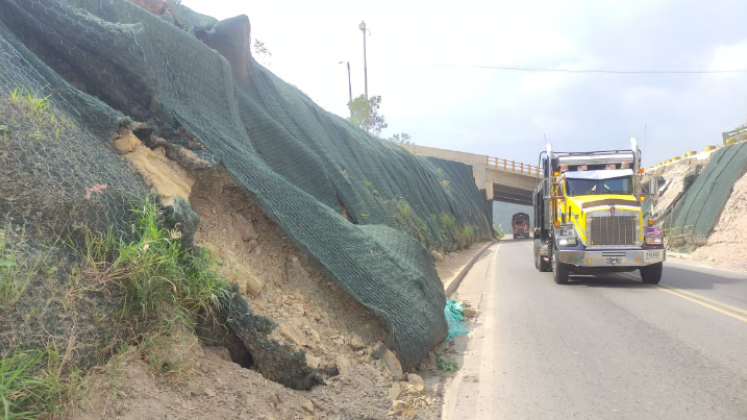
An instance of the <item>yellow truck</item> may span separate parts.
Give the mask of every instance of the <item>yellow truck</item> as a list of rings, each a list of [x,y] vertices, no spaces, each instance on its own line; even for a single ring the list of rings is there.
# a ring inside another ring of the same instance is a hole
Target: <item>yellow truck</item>
[[[536,268],[542,272],[552,271],[555,283],[568,284],[570,274],[596,274],[614,272],[630,272],[639,270],[644,283],[655,284],[660,281],[666,253],[663,243],[663,230],[650,219],[645,219],[642,204],[658,192],[657,178],[653,176],[644,187],[642,180],[641,153],[635,139],[631,139],[631,149],[587,152],[554,152],[550,145],[540,154],[539,163],[541,178],[533,194],[534,212],[534,259]]]

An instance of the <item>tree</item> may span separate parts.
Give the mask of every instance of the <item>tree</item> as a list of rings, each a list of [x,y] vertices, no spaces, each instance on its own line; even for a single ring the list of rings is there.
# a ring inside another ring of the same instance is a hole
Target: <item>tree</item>
[[[409,134],[405,133],[400,133],[402,134],[395,134],[391,137],[389,139],[390,141],[402,144],[411,145],[415,143],[411,141],[411,137]]]
[[[260,41],[260,40],[255,38],[254,40],[253,49],[254,55],[257,57],[271,58],[272,54],[269,49],[265,46],[264,42]]]
[[[352,113],[348,120],[355,125],[361,128],[374,136],[378,136],[382,130],[388,127],[384,117],[378,113],[381,102],[381,96],[373,96],[367,101],[364,95],[360,95],[347,105]]]

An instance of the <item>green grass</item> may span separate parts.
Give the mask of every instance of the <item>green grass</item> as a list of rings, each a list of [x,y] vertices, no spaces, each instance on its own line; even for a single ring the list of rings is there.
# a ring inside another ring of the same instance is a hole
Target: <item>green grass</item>
[[[438,369],[445,373],[448,372],[456,372],[459,368],[457,363],[449,358],[441,352],[436,352],[436,361]]]
[[[21,228],[14,228],[9,222],[0,232],[0,311],[13,305],[25,291],[34,275],[38,272],[42,258],[35,255],[25,244],[25,231]]]
[[[71,127],[73,123],[67,119],[58,115],[54,110],[52,102],[50,101],[51,95],[44,95],[40,92],[36,92],[23,88],[16,88],[11,94],[7,101],[25,118],[30,118],[37,126],[38,128],[25,134],[27,138],[35,141],[39,141],[47,137],[51,138],[58,139],[63,129]],[[6,135],[11,131],[6,125],[6,130],[0,132],[3,136],[3,141],[7,142]]]
[[[464,240],[468,243],[472,243],[476,239],[476,235],[475,230],[473,226],[469,224],[465,224],[462,230],[462,236]]]
[[[182,247],[177,235],[165,228],[160,220],[156,204],[146,200],[139,209],[131,210],[137,219],[133,226],[133,237],[129,240],[119,239],[112,231],[101,233],[85,230],[83,249],[73,246],[82,259],[84,269],[99,283],[114,283],[126,293],[121,317],[169,323],[179,319],[191,325],[199,314],[210,314],[219,310],[220,297],[230,289],[228,283],[216,275],[213,269],[216,262],[205,256],[197,256]]]
[[[47,417],[60,412],[63,406],[69,391],[68,385],[62,382],[59,375],[49,369],[49,364],[55,363],[58,359],[51,358],[44,352],[31,350],[19,352],[4,358],[0,362],[0,400],[3,420],[37,419]]]

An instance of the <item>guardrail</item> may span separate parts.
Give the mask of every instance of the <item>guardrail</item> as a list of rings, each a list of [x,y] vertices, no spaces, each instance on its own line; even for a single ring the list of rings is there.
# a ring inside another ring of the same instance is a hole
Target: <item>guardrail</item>
[[[734,144],[743,141],[747,140],[747,125],[742,125],[734,130],[727,132],[722,133],[723,142],[726,145]]]
[[[680,160],[686,158],[697,156],[700,153],[709,152],[726,146],[723,145],[718,145],[720,146],[712,145],[705,146],[704,152],[690,151],[680,156],[676,156],[671,158],[667,160],[656,164],[648,168],[647,171],[652,170],[657,168]],[[732,140],[728,140],[727,146],[733,144]]]
[[[490,169],[500,170],[508,172],[518,173],[531,176],[539,177],[539,168],[536,166],[501,158],[486,156],[486,167]]]

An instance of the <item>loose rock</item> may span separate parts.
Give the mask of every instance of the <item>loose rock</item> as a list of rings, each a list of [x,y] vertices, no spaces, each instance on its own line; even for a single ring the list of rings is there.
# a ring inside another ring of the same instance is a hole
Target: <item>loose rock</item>
[[[407,376],[407,380],[417,391],[422,392],[424,389],[424,382],[422,378],[418,375],[416,374],[408,374]]]
[[[351,347],[356,350],[362,349],[366,347],[366,345],[359,335],[353,333],[351,337],[350,344]]]
[[[410,419],[414,418],[414,409],[411,404],[404,401],[398,400],[394,400],[392,406],[389,412],[389,415],[398,415]]]
[[[341,355],[338,355],[336,359],[336,364],[338,369],[341,373],[346,371],[351,367],[351,363],[350,362],[345,356]]]
[[[476,317],[478,313],[476,309],[469,307],[468,307],[464,309],[463,308],[462,315],[468,318],[472,318]]]
[[[395,354],[390,350],[386,349],[383,354],[382,358],[385,364],[392,374],[397,378],[401,377],[402,373],[402,368],[400,363]]]
[[[258,235],[255,230],[252,223],[239,214],[233,214],[233,225],[235,230],[241,237],[243,241],[247,242],[258,239]]]
[[[304,399],[301,403],[301,407],[305,410],[310,413],[313,413],[314,411],[314,405],[311,400]]]
[[[305,357],[307,366],[313,369],[318,369],[320,365],[321,361],[321,358],[315,356],[308,351],[305,353]]]
[[[397,398],[399,397],[400,393],[400,386],[399,382],[394,382],[391,387],[389,393],[390,391],[390,396],[393,401],[398,399]]]

